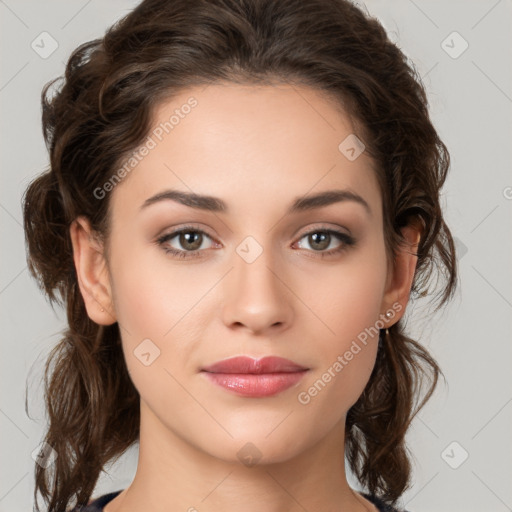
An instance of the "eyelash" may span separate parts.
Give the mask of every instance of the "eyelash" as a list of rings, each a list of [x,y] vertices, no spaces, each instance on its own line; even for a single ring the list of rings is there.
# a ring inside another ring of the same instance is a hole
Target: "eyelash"
[[[178,250],[173,248],[165,247],[164,244],[170,240],[183,233],[200,233],[212,239],[207,233],[200,229],[190,226],[186,226],[178,230],[164,235],[158,238],[156,242],[167,254],[171,254],[179,258],[186,259],[201,257],[201,250],[187,251]],[[321,258],[334,256],[344,251],[350,247],[355,245],[356,242],[354,238],[347,234],[336,230],[321,227],[305,233],[298,239],[300,240],[309,235],[319,233],[327,233],[332,234],[342,242],[342,245],[338,248],[320,252],[314,251]]]

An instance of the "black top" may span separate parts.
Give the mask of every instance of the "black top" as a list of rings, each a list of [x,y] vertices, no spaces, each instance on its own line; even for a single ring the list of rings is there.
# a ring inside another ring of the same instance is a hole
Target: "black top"
[[[101,496],[92,501],[90,504],[84,507],[76,507],[68,512],[103,512],[104,506],[114,499],[118,495],[123,491],[119,490]],[[362,495],[377,507],[380,512],[399,512],[397,509],[384,503],[382,500],[375,496],[364,493],[359,493]]]

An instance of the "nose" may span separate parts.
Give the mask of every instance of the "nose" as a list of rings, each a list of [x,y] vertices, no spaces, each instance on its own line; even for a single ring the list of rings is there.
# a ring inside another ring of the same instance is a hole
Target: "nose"
[[[234,253],[234,267],[227,277],[224,283],[224,305],[222,313],[224,323],[231,328],[246,329],[255,334],[274,334],[289,327],[292,323],[293,311],[292,299],[293,295],[286,283],[286,277],[283,272],[271,259],[268,251],[264,251],[253,261],[247,260]]]

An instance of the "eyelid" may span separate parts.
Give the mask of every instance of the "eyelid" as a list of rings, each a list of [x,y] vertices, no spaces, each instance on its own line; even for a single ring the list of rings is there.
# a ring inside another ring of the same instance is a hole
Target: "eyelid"
[[[154,238],[157,240],[171,235],[174,236],[179,234],[183,232],[192,231],[201,233],[206,235],[215,240],[215,237],[209,233],[206,229],[198,225],[190,224],[186,224],[177,228],[173,228],[167,231],[167,229],[163,230],[161,234],[159,234]]]
[[[158,244],[162,244],[168,241],[173,239],[178,236],[182,233],[187,232],[196,232],[206,236],[212,240],[214,244],[221,244],[218,240],[207,231],[201,227],[192,224],[188,224],[166,232],[164,229],[164,232],[155,237],[154,243]],[[176,250],[182,252],[186,252],[190,254],[203,252],[204,250],[188,251]]]
[[[323,232],[328,233],[339,241],[340,245],[339,247],[325,251],[316,251],[306,250],[307,253],[313,253],[316,255],[310,257],[318,257],[323,258],[331,256],[334,256],[343,252],[357,243],[356,238],[351,234],[344,232],[339,226],[335,228],[323,225],[325,226],[320,226],[314,227],[298,235],[297,240],[294,245],[300,242],[305,237],[314,233]]]
[[[295,236],[301,238],[307,235],[319,231],[323,231],[336,232],[341,234],[345,234],[348,236],[353,236],[348,228],[336,225],[336,226],[331,225],[323,223],[320,223],[320,225],[316,225],[311,228],[307,227],[305,231],[299,231],[299,233]],[[346,230],[346,233],[345,233],[340,230]]]
[[[295,236],[296,240],[292,245],[295,245],[308,235],[319,232],[326,232],[335,236],[341,244],[341,248],[333,249],[326,251],[314,251],[304,250],[307,252],[316,252],[316,257],[326,257],[341,252],[351,246],[355,245],[356,239],[350,234],[350,230],[338,226],[334,228],[325,224],[312,227]],[[187,224],[169,232],[157,236],[155,242],[158,245],[163,246],[165,242],[169,241],[184,232],[196,232],[205,235],[209,238],[216,244],[221,244],[218,240],[201,227],[191,224]],[[179,249],[164,249],[166,252],[186,258],[200,257],[207,249],[200,249],[192,251],[187,251]],[[349,233],[344,233],[341,229],[346,229]]]
[[[215,236],[211,235],[207,230],[198,225],[191,223],[177,228],[168,232],[165,229],[162,234],[158,234],[155,238],[156,241],[170,235],[175,236],[187,231],[196,231],[202,234],[206,234],[210,238],[219,243]],[[300,231],[293,237],[300,239],[309,234],[319,231],[325,231],[334,232],[351,236],[351,231],[345,227],[335,226],[335,227],[325,224],[320,224],[319,226],[315,226],[311,228],[304,228],[304,231]],[[348,232],[346,233],[341,232],[340,229],[344,229]]]

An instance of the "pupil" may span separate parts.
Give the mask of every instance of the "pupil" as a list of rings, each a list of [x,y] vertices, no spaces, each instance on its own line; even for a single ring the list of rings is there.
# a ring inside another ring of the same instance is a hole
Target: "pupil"
[[[320,243],[320,249],[324,249],[324,248],[328,247],[329,243],[325,243],[328,239],[330,235],[324,232],[319,232],[312,235],[311,236],[311,237],[314,241],[313,245]]]
[[[199,245],[197,242],[198,238],[200,240],[201,235],[199,233],[195,232],[185,232],[187,233],[182,233],[182,241],[184,238],[185,242],[183,245],[185,247],[188,245],[192,245],[191,249],[195,249],[199,247],[200,247],[201,243],[199,241]],[[194,245],[194,238],[196,239]]]

